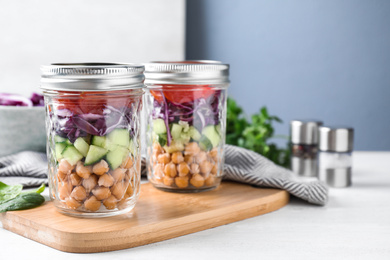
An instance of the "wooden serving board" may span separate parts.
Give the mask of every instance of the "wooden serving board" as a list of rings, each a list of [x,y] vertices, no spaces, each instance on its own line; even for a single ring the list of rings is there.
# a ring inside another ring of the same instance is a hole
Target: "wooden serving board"
[[[0,214],[0,218],[5,229],[62,251],[80,253],[102,252],[129,248],[165,240],[241,220],[274,211],[286,205],[289,199],[288,193],[282,190],[257,188],[247,185],[229,182],[223,182],[220,187],[214,190],[200,193],[180,194],[161,191],[156,189],[149,183],[141,184],[141,196],[133,211],[127,214],[112,217],[92,219],[76,218],[58,213],[52,202],[47,202],[42,206],[34,209],[9,212]]]

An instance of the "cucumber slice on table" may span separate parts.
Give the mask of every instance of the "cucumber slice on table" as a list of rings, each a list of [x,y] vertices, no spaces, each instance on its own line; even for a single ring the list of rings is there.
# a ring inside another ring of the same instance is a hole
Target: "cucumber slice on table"
[[[90,165],[100,161],[103,157],[107,154],[108,150],[98,146],[92,145],[90,145],[89,150],[86,157],[84,165]]]
[[[153,131],[157,134],[163,134],[167,132],[166,126],[165,123],[166,122],[162,119],[157,119],[153,120]]]
[[[177,124],[173,123],[175,124],[172,124],[171,131],[171,135],[173,139],[174,140],[178,140],[180,139],[183,128],[181,125]]]
[[[75,148],[81,153],[84,157],[87,156],[88,150],[89,150],[89,146],[87,142],[81,137],[79,137],[79,139],[78,137],[74,143]]]
[[[69,145],[63,150],[62,155],[64,159],[68,161],[71,165],[74,165],[83,158],[83,155],[73,146]]]
[[[116,129],[107,135],[107,140],[111,142],[113,144],[119,145],[124,147],[128,147],[130,143],[130,138],[129,131],[126,129]]]
[[[206,126],[202,131],[202,135],[208,138],[210,142],[211,142],[213,147],[216,147],[219,143],[221,140],[221,138],[214,125],[208,125],[210,126]]]
[[[111,169],[113,169],[113,170],[119,167],[129,154],[129,150],[128,149],[121,146],[118,146],[116,149],[107,153],[106,159]]]
[[[58,161],[63,158],[62,153],[67,146],[67,144],[63,142],[59,142],[61,143],[56,143],[55,146],[55,154],[57,161]]]

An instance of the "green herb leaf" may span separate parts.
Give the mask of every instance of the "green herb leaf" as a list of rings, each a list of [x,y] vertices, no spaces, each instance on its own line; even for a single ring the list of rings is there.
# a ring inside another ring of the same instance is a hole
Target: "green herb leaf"
[[[12,199],[0,204],[0,213],[8,211],[21,210],[33,208],[39,206],[44,203],[45,199],[43,196],[38,193],[32,192],[26,192],[28,193],[23,193],[19,195]]]
[[[15,185],[11,186],[6,184],[2,182],[0,182],[0,204],[1,204],[5,202],[18,196],[21,192],[23,188],[23,186],[21,185]]]
[[[251,116],[251,121],[248,121],[242,108],[238,106],[236,102],[232,98],[228,98],[227,103],[227,114],[226,137],[226,143],[246,148],[247,149],[252,150],[268,158],[277,164],[285,167],[289,167],[290,161],[290,151],[289,147],[285,148],[280,148],[270,141],[273,138],[277,138],[281,136],[274,136],[274,131],[273,122],[282,123],[282,121],[279,117],[270,115],[266,107],[262,107],[258,113]],[[283,137],[283,138],[287,139],[289,138]]]

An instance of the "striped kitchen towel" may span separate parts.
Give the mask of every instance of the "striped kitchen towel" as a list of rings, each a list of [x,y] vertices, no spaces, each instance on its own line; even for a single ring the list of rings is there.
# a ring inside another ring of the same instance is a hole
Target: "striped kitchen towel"
[[[47,170],[48,166],[47,161],[46,154],[37,152],[28,151],[24,151],[16,154],[6,156],[0,158],[0,181],[5,183],[9,185],[21,184],[25,187],[33,187],[41,185],[43,183],[48,184],[47,174]]]
[[[301,178],[289,170],[274,164],[273,162],[259,154],[249,150],[240,147],[229,145],[225,145],[225,158],[224,179],[253,185],[261,187],[272,187],[286,190],[291,194],[302,199],[314,204],[321,205],[325,205],[328,198],[328,189],[325,183],[318,181],[306,181],[306,179]]]
[[[322,205],[326,204],[328,196],[328,190],[326,185],[319,181],[308,182],[298,177],[290,171],[282,167],[276,165],[266,158],[256,153],[243,148],[230,145],[225,145],[225,158],[224,179],[244,183],[261,187],[266,187],[277,188],[286,190],[291,194],[313,204]],[[42,183],[47,183],[47,175],[46,177],[47,166],[46,155],[41,153],[33,152],[22,152],[20,153],[0,158],[0,181],[10,184],[19,183],[25,186],[36,186]],[[142,162],[142,174],[146,175],[145,159]]]

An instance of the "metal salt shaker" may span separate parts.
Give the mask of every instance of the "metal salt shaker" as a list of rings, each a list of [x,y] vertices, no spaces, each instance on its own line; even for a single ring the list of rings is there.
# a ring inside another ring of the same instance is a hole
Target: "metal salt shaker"
[[[327,183],[330,187],[334,187],[338,188],[352,186],[352,155],[354,131],[352,127],[329,127],[323,126],[319,128],[319,179]]]

